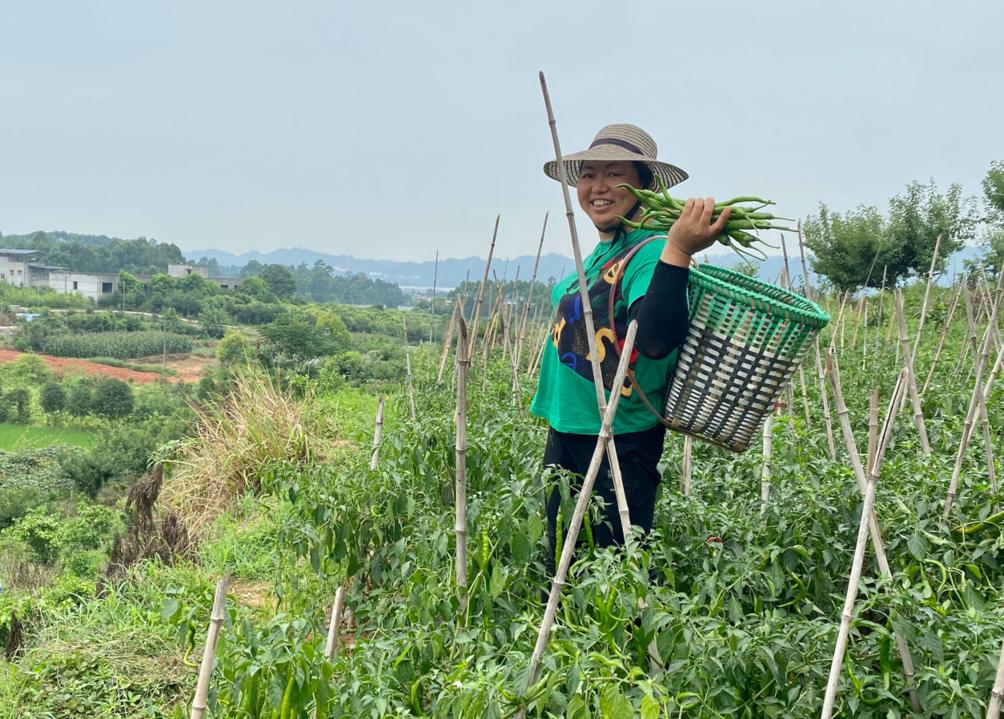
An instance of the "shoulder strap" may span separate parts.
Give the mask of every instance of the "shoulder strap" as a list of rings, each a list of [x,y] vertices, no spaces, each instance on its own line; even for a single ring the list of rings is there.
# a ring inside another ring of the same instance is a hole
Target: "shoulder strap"
[[[667,238],[665,235],[652,235],[632,247],[620,264],[614,278],[613,286],[609,296],[608,315],[611,319],[610,323],[614,338],[613,346],[616,354],[620,358],[620,342],[616,329],[616,324],[613,320],[616,295],[622,281],[625,268],[641,248],[655,240]],[[636,378],[633,368],[629,365],[626,375],[630,378],[634,390],[643,404],[656,418],[663,425],[671,428],[671,423],[654,407],[641,388]]]

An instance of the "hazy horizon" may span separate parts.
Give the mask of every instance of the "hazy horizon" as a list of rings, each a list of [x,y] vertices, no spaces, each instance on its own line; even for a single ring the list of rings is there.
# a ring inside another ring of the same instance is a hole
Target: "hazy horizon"
[[[235,253],[296,247],[363,258],[413,260],[485,256],[496,213],[503,214],[496,254],[502,258],[535,253],[544,212],[551,212],[544,252],[571,254],[560,189],[540,169],[553,154],[536,72],[546,72],[565,153],[582,149],[604,123],[632,121],[653,133],[663,157],[692,175],[676,194],[763,194],[777,200],[777,214],[805,218],[822,201],[841,212],[862,203],[880,207],[913,180],[958,183],[973,196],[992,161],[1004,158],[999,122],[1004,105],[997,88],[1004,55],[997,31],[1004,25],[1004,2],[762,3],[754,10],[728,1],[682,6],[643,3],[616,8],[594,2],[535,4],[523,1],[486,9],[467,4],[338,6],[327,3],[131,3],[115,0],[97,6],[68,3],[0,6],[0,21],[8,31],[0,48],[0,132],[8,140],[0,151],[0,230],[6,235],[42,230],[154,238],[190,251],[211,248]],[[576,213],[585,252],[595,244],[595,233]]]

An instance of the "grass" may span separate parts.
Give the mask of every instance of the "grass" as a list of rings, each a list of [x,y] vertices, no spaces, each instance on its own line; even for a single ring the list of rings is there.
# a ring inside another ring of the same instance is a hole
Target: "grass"
[[[96,441],[95,433],[91,430],[0,423],[0,450],[7,451],[15,451],[23,449],[37,449],[57,445],[72,445],[87,449],[92,447]]]

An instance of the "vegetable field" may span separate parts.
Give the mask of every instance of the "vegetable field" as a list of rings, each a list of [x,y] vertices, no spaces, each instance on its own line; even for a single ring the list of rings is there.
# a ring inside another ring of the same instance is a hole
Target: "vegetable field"
[[[411,348],[409,375],[389,401],[375,449],[370,434],[355,430],[343,452],[271,463],[258,472],[255,492],[238,509],[244,534],[225,516],[189,566],[136,565],[117,588],[58,616],[66,624],[112,614],[143,618],[131,632],[160,638],[173,660],[147,707],[131,706],[114,716],[189,715],[216,580],[226,572],[233,583],[224,608],[203,717],[509,717],[820,717],[841,625],[860,525],[862,498],[840,420],[846,419],[853,447],[865,463],[909,350],[917,381],[897,411],[878,480],[874,510],[892,577],[884,577],[873,546],[867,545],[855,600],[847,615],[847,651],[838,659],[833,717],[970,717],[986,715],[1004,635],[1001,496],[998,485],[1004,418],[999,339],[987,332],[994,293],[977,280],[964,290],[911,288],[903,295],[905,343],[889,291],[860,301],[832,296],[824,301],[834,320],[821,336],[819,363],[811,352],[771,422],[769,459],[757,447],[739,456],[696,442],[686,462],[682,436],[668,435],[654,531],[617,551],[595,549],[584,530],[543,657],[540,680],[527,687],[527,675],[546,600],[544,497],[554,482],[565,494],[562,517],[573,511],[567,478],[548,476],[540,465],[546,428],[525,411],[535,384],[530,369],[548,329],[531,326],[514,372],[515,318],[489,317],[471,355],[466,422],[466,535],[456,532],[456,390],[451,349],[438,382],[440,352]],[[55,634],[42,631],[0,697],[0,709],[36,695],[29,668]],[[128,686],[150,681],[107,662],[97,668]],[[826,377],[826,357],[836,360],[846,413]],[[987,386],[985,423],[970,407],[976,386]],[[457,536],[466,536],[465,584],[457,582]],[[46,703],[47,716],[88,716],[86,710]],[[266,599],[247,600],[241,586],[262,580]],[[328,627],[337,594],[340,613],[336,627]],[[903,645],[915,669],[904,672]]]

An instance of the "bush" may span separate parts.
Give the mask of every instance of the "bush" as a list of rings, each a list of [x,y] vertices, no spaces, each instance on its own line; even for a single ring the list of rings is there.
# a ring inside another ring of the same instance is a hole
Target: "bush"
[[[107,377],[99,380],[96,386],[93,399],[93,407],[95,413],[110,419],[119,419],[127,416],[133,411],[134,401],[132,389],[127,383],[119,379]]]
[[[39,399],[42,409],[49,414],[62,411],[66,408],[67,396],[62,384],[56,382],[49,382],[42,387]]]
[[[231,331],[226,333],[217,350],[217,358],[221,366],[230,366],[242,364],[246,364],[255,356],[250,343],[245,335],[238,331]]]
[[[52,379],[52,372],[40,356],[33,354],[23,354],[15,359],[6,369],[11,376],[23,382],[33,384],[41,384]]]
[[[73,387],[69,393],[66,402],[66,409],[70,414],[78,417],[82,417],[93,413],[94,402],[92,389],[90,385],[84,382],[80,382]]]
[[[48,502],[68,495],[72,489],[72,483],[60,464],[70,456],[83,454],[82,449],[49,447],[44,449],[30,450],[14,453],[0,452],[0,530],[8,526],[15,520],[32,509]]]
[[[23,387],[17,387],[4,394],[2,402],[5,408],[6,413],[5,417],[6,421],[22,424],[29,424],[31,416],[31,394],[29,390]]]

